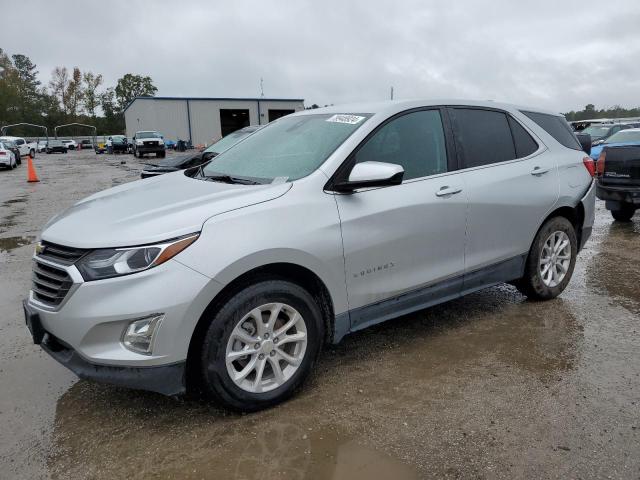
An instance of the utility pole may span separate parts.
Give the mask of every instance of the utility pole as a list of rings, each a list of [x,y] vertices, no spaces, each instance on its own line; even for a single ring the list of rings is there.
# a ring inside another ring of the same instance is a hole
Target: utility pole
[[[393,100],[394,96],[394,88],[395,87],[391,86],[390,91],[390,99]]]

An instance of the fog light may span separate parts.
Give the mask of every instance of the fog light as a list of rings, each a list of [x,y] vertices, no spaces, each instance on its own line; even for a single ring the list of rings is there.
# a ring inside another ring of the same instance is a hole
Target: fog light
[[[148,355],[152,354],[154,335],[164,317],[163,313],[157,313],[146,317],[132,321],[126,328],[123,333],[122,340],[124,347],[133,352]]]

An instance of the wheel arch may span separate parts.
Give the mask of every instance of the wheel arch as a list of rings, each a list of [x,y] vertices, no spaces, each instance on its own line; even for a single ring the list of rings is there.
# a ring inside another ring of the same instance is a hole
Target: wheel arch
[[[186,379],[187,387],[199,384],[198,365],[198,356],[208,325],[208,321],[214,313],[218,309],[238,292],[252,283],[269,279],[287,280],[304,288],[313,296],[322,312],[325,328],[323,343],[329,343],[334,336],[335,328],[335,316],[334,303],[329,290],[319,275],[308,268],[295,263],[283,262],[275,262],[252,268],[237,276],[229,282],[217,293],[204,310],[197,322],[190,339],[187,357]]]

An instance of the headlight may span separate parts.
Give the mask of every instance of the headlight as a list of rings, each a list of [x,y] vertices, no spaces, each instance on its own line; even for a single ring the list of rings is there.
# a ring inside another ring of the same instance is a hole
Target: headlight
[[[94,250],[76,262],[76,266],[86,281],[96,280],[126,275],[142,271],[160,265],[173,257],[186,248],[198,238],[198,233],[153,245],[127,248],[103,249]]]
[[[136,140],[136,145],[143,145],[144,143],[144,142],[140,140]]]

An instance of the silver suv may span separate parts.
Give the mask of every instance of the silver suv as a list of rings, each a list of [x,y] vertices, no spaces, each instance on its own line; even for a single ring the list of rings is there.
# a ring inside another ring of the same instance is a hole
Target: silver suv
[[[229,408],[251,411],[274,405],[293,394],[312,371],[323,344],[339,342],[347,333],[503,282],[511,282],[532,300],[546,300],[560,295],[571,278],[578,253],[590,234],[594,218],[593,160],[584,154],[565,120],[558,114],[488,102],[409,101],[343,106],[302,112],[276,120],[202,166],[116,187],[88,197],[48,222],[35,252],[33,285],[24,311],[35,342],[81,377],[175,396],[195,387]]]

